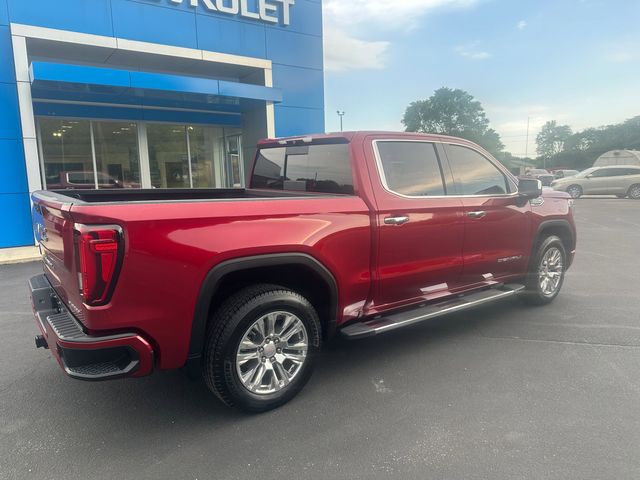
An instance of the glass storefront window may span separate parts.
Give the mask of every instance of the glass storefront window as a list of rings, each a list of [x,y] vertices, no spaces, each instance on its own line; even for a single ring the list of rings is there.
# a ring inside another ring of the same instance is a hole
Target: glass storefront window
[[[221,128],[197,126],[188,126],[188,132],[190,151],[191,154],[193,186],[195,188],[216,188],[218,185],[216,179],[221,176],[216,172],[216,168],[220,168],[221,159],[223,155],[221,150],[223,131]]]
[[[185,126],[179,125],[155,124],[148,124],[147,132],[151,178],[151,185],[156,188],[190,188],[189,164]]]
[[[94,175],[90,128],[90,122],[54,119],[41,119],[40,124],[41,146],[42,150],[45,182],[48,189],[57,189],[80,188],[88,189],[95,188],[95,179]]]
[[[95,120],[78,120],[51,118],[39,118],[41,153],[44,179],[48,189],[140,188],[144,185],[156,188],[218,188],[241,187],[243,183],[242,148],[242,131],[238,129],[226,129],[221,127],[175,124],[140,124],[125,121]],[[149,177],[142,178],[141,164],[148,165]],[[148,144],[148,150],[144,152],[139,151],[140,142]]]
[[[141,184],[139,160],[137,127],[135,123],[123,122],[96,122],[92,122],[93,127],[97,170],[100,176],[108,179],[112,184],[126,188],[140,188]],[[99,184],[102,183],[99,178]]]

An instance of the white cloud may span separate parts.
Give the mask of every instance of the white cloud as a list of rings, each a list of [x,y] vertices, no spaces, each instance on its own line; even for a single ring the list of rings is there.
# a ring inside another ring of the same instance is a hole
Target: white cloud
[[[360,70],[381,69],[385,68],[388,52],[389,42],[383,41],[368,41],[362,40],[352,37],[340,30],[331,27],[326,29],[325,36],[325,67],[327,71],[332,71],[337,72],[351,70]]]
[[[626,39],[624,40],[610,43],[604,46],[604,59],[610,62],[617,63],[628,63],[640,61],[640,40],[636,39]]]
[[[463,57],[468,58],[472,60],[485,60],[491,58],[493,55],[489,52],[478,49],[478,42],[468,45],[463,45],[455,47],[454,51],[459,55]]]
[[[639,58],[636,52],[621,50],[616,51],[612,51],[607,53],[606,58],[610,61],[616,63],[628,63],[633,61]]]
[[[518,30],[522,30],[526,28],[528,24],[527,21],[523,20],[522,20],[518,22],[516,26]]]
[[[336,26],[341,27],[365,24],[369,25],[374,24],[378,27],[382,27],[386,29],[402,29],[415,26],[420,17],[434,9],[445,7],[468,7],[476,4],[480,0],[353,0],[324,0],[324,13],[328,26]]]
[[[404,32],[418,26],[421,18],[432,10],[445,7],[458,8],[470,7],[483,0],[325,0],[323,4],[325,31],[325,63],[328,71],[341,71],[385,68],[390,44],[386,36],[392,32]]]

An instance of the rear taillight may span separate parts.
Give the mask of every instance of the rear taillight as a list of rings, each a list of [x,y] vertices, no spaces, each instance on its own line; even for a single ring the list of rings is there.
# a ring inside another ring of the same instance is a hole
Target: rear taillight
[[[119,272],[123,251],[122,231],[120,227],[114,226],[89,226],[76,224],[75,228],[77,237],[79,287],[84,303],[91,306],[105,305],[109,300]]]

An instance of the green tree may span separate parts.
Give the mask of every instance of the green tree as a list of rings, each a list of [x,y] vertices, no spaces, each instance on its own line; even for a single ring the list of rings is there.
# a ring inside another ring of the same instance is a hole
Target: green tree
[[[556,121],[548,121],[542,128],[536,139],[538,153],[544,160],[548,160],[563,151],[566,143],[572,135],[572,131],[570,127],[566,125],[558,125]]]
[[[443,87],[435,91],[429,99],[412,102],[406,110],[402,121],[407,132],[414,132],[443,134],[457,136],[475,142],[496,156],[500,154],[504,148],[499,135],[496,131],[490,128],[490,123],[480,102],[467,92],[462,90]]]

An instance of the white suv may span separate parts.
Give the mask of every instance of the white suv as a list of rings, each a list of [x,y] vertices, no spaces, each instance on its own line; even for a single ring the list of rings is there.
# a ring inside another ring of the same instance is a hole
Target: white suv
[[[572,177],[556,180],[550,185],[553,189],[567,192],[574,198],[578,198],[583,195],[615,195],[621,198],[629,197],[635,199],[640,199],[640,166],[628,166],[617,166],[595,167],[586,170]]]

